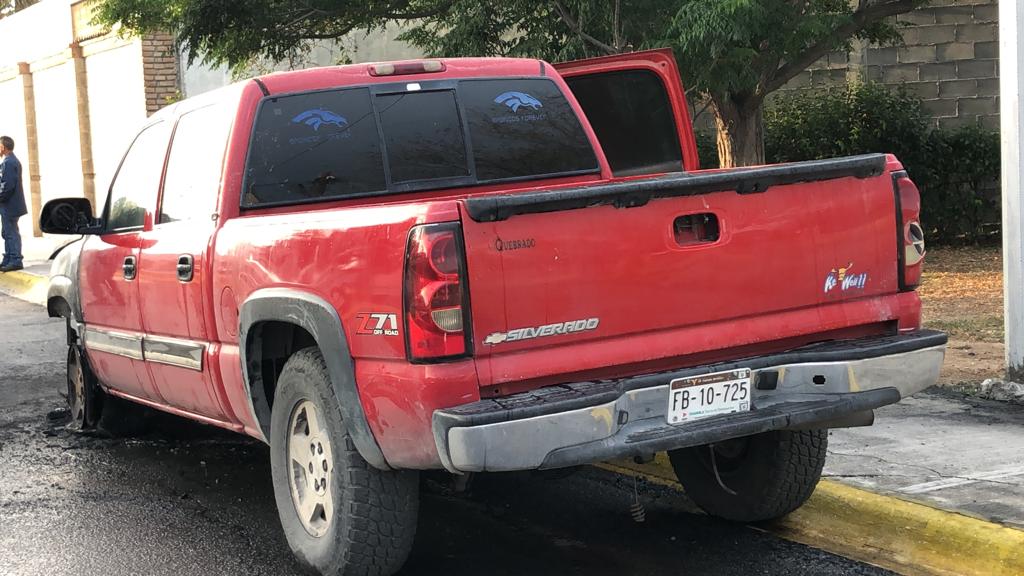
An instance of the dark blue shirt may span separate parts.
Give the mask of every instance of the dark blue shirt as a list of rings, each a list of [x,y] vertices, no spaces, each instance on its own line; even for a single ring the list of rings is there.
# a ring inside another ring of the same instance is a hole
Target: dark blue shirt
[[[0,215],[11,217],[19,217],[26,214],[27,210],[21,176],[22,170],[20,161],[11,152],[0,161]]]

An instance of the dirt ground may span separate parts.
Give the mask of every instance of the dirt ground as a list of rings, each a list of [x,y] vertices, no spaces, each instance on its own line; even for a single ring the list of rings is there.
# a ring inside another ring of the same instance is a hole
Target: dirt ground
[[[923,303],[923,320],[926,327],[946,331],[951,336],[940,384],[972,391],[986,378],[1002,377],[1004,363],[1002,263],[1000,249],[996,247],[940,248],[930,250],[926,260],[923,282],[919,290]]]

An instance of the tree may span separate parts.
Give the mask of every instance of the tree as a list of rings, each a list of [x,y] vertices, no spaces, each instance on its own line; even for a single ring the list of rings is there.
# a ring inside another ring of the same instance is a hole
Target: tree
[[[849,51],[854,38],[876,43],[899,42],[899,29],[890,17],[926,4],[926,0],[501,0],[101,0],[99,19],[108,24],[119,22],[129,31],[173,30],[191,57],[243,68],[255,58],[285,59],[304,49],[312,41],[339,38],[355,30],[375,31],[392,22],[402,23],[406,31],[401,37],[435,56],[483,55],[521,56],[560,60],[668,46],[674,48],[687,88],[707,98],[718,129],[718,151],[722,167],[764,163],[762,106],[766,97],[830,51]]]

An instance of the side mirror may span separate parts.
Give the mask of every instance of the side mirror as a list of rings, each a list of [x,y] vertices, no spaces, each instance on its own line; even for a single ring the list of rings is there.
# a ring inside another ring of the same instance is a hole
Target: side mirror
[[[49,201],[43,206],[40,217],[40,228],[42,232],[52,234],[80,235],[85,234],[98,234],[103,231],[102,220],[93,217],[92,207],[89,199],[80,198],[64,198]]]

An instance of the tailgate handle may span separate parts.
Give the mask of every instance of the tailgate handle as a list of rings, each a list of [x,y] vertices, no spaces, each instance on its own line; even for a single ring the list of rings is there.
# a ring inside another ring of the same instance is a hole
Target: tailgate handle
[[[715,213],[697,213],[676,217],[673,223],[673,235],[678,245],[683,246],[689,246],[715,242],[719,239],[720,233],[719,221]]]

